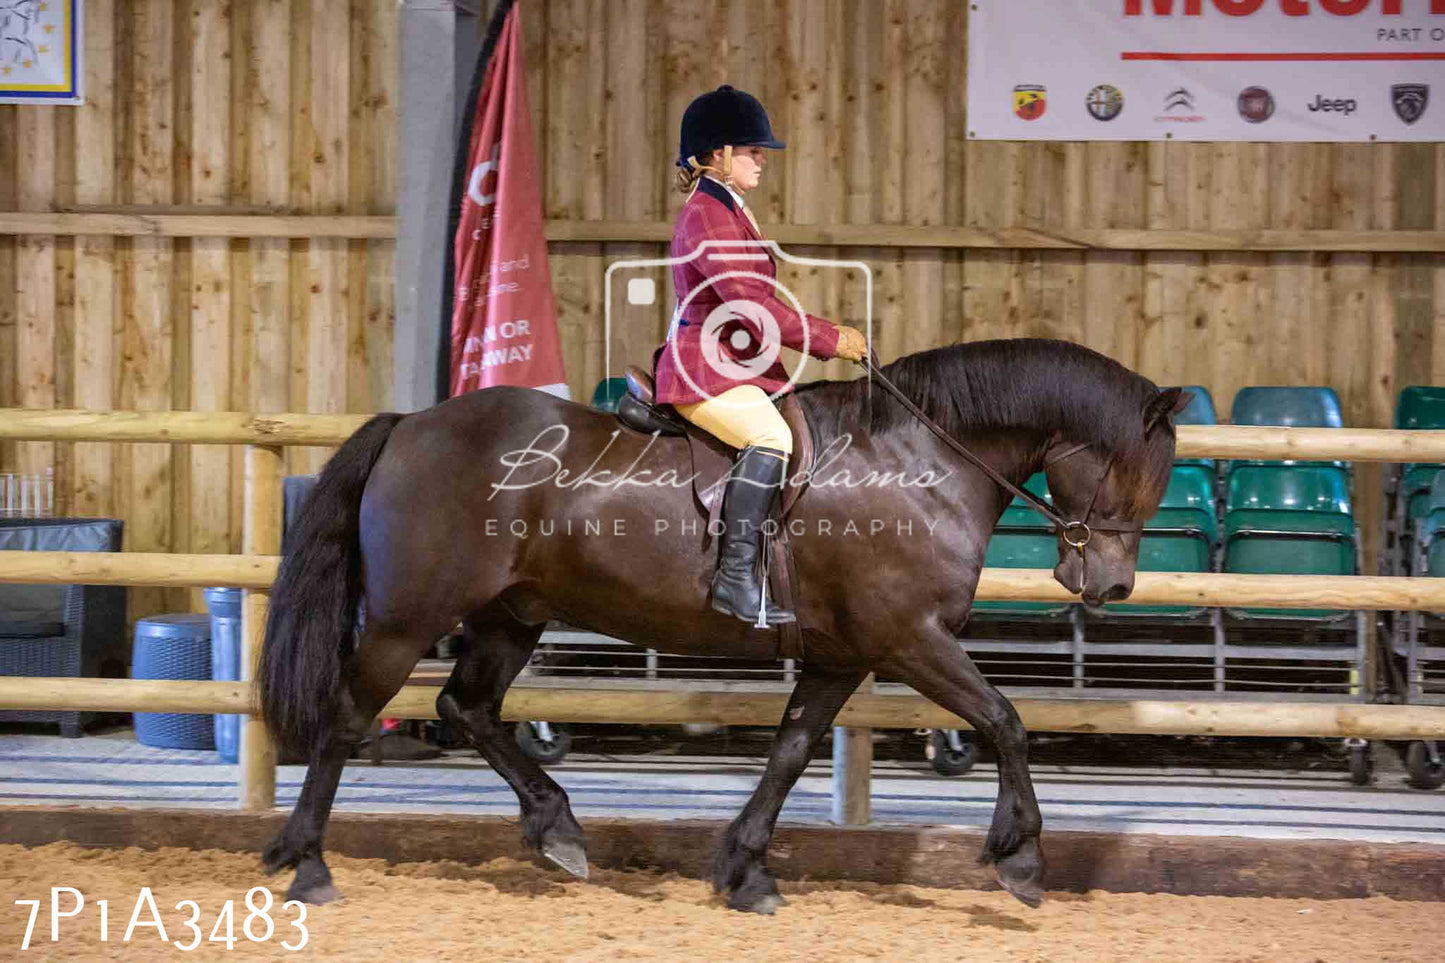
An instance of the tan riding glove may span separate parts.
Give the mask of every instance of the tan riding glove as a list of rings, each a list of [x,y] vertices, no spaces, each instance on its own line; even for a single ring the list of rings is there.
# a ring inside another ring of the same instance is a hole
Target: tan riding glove
[[[855,328],[844,325],[837,325],[839,337],[835,353],[836,357],[859,363],[867,356],[868,350],[866,339],[862,332]]]

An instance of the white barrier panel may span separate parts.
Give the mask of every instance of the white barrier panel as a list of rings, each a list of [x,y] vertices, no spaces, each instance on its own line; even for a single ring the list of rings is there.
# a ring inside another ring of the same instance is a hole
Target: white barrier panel
[[[1445,138],[1445,106],[1431,102],[1445,94],[1445,5],[1436,0],[984,0],[969,5],[967,79],[969,137],[981,139],[1287,141],[1433,141]]]

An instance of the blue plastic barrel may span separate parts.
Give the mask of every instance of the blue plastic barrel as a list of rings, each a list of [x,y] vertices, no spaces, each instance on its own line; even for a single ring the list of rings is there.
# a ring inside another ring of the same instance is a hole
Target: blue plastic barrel
[[[215,681],[240,681],[241,625],[243,590],[235,588],[206,588],[204,592],[210,617],[211,653],[211,679]],[[214,727],[216,748],[222,760],[232,763],[238,762],[240,729],[243,716],[235,714],[214,714]]]
[[[132,661],[132,678],[140,680],[208,680],[211,675],[210,619],[206,616],[197,614],[167,614],[137,620]],[[136,712],[134,721],[137,740],[142,744],[156,747],[187,749],[211,749],[215,747],[213,717],[206,714],[146,713]]]

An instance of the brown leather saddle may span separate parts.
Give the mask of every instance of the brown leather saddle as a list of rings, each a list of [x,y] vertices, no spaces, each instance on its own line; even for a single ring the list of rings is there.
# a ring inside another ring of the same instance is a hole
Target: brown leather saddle
[[[736,451],[702,429],[685,421],[670,405],[656,403],[652,376],[638,366],[628,366],[624,371],[629,391],[619,400],[617,416],[625,426],[643,433],[688,437],[692,461],[694,494],[711,522],[718,519],[725,480],[734,463]],[[807,470],[810,478],[815,456],[812,432],[803,407],[792,394],[785,394],[778,402],[778,409],[791,431],[793,439],[793,453],[789,463],[789,475]],[[784,483],[780,501],[773,517],[781,522],[787,518],[793,506],[807,486],[806,482],[794,484],[789,480]]]
[[[617,418],[625,427],[641,433],[688,437],[691,458],[694,496],[708,522],[709,532],[719,520],[725,483],[736,459],[736,451],[702,429],[684,420],[670,405],[656,403],[652,375],[637,366],[628,366],[624,371],[629,391],[618,400]],[[792,509],[808,486],[815,460],[813,434],[803,407],[791,393],[783,395],[776,405],[793,434],[793,451],[781,497],[775,504],[772,517],[777,524],[776,534],[766,536],[765,558],[769,584],[769,596],[784,608],[795,608],[797,579],[785,523]],[[780,655],[784,658],[798,658],[802,655],[801,621],[780,625]],[[802,481],[795,483],[790,476],[806,471]]]

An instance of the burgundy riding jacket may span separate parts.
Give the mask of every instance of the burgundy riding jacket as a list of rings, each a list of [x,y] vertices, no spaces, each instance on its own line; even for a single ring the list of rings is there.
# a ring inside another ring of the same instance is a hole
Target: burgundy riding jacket
[[[671,246],[673,278],[678,304],[667,340],[653,355],[656,400],[663,403],[694,403],[743,384],[754,384],[771,394],[785,387],[790,375],[780,360],[762,364],[769,346],[759,307],[776,322],[772,354],[776,355],[776,342],[826,361],[836,355],[838,327],[824,319],[800,312],[775,284],[776,264],[769,249],[761,244],[702,248],[704,241],[762,242],[762,238],[726,187],[705,176],[679,213]],[[716,318],[711,315],[726,302],[750,302],[754,307],[745,311],[724,309]],[[739,271],[757,275],[721,277]],[[739,371],[751,361],[753,371]]]

